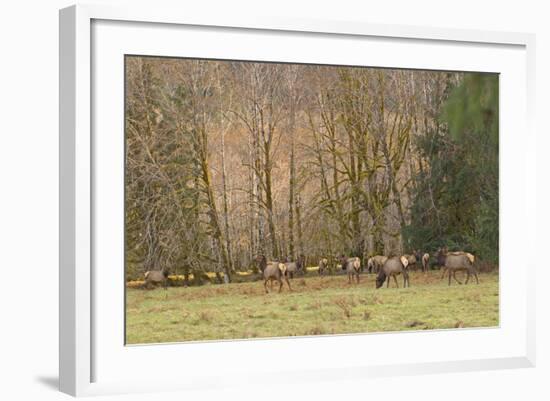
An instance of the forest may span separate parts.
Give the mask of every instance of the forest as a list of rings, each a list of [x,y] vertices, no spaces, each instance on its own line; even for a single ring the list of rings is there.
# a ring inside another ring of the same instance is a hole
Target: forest
[[[258,254],[272,260],[293,261],[303,254],[308,265],[317,265],[320,258],[333,258],[338,255],[357,256],[364,260],[373,255],[399,255],[417,250],[432,253],[440,247],[470,252],[490,270],[498,267],[499,177],[498,74],[378,68],[125,56],[125,217],[126,279],[133,280],[152,270],[165,270],[181,275],[213,273],[219,282],[232,282],[239,272],[255,271]]]

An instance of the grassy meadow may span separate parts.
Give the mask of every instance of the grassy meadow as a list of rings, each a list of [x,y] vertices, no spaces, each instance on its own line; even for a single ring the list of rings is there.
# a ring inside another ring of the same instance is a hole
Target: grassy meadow
[[[459,285],[455,282],[448,288],[447,279],[441,280],[439,270],[427,273],[411,272],[411,288],[402,288],[403,278],[398,276],[399,288],[395,288],[393,278],[389,288],[375,289],[375,275],[362,274],[360,284],[348,284],[347,276],[309,277],[291,279],[292,292],[288,291],[286,283],[281,293],[277,293],[278,283],[274,284],[273,292],[265,294],[262,281],[195,287],[171,287],[166,291],[161,288],[150,290],[127,288],[126,331],[126,343],[131,344],[271,337],[373,332],[499,326],[499,294],[498,273],[479,273],[480,284]],[[456,275],[462,282],[466,277],[460,273]]]

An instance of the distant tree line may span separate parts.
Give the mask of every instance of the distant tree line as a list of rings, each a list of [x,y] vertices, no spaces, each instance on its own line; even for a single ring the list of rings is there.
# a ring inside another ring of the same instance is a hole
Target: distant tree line
[[[302,254],[314,264],[323,256],[341,254],[364,257],[376,254],[397,254],[415,249],[432,250],[441,245],[465,249],[494,264],[498,263],[498,75],[487,74],[178,59],[128,56],[125,63],[126,85],[125,126],[126,154],[126,270],[128,279],[141,276],[144,271],[166,269],[179,274],[215,272],[220,282],[230,280],[235,271],[252,269],[258,254],[277,260],[294,260]]]

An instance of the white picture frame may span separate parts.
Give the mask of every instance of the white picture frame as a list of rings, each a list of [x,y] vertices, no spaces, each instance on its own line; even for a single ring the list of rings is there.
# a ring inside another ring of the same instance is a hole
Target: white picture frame
[[[534,120],[534,34],[490,32],[393,25],[376,25],[360,22],[300,20],[261,17],[238,20],[185,14],[185,10],[79,5],[60,10],[60,390],[73,395],[87,395],[180,389],[198,389],[236,385],[231,375],[246,373],[250,379],[261,382],[276,379],[310,381],[344,378],[360,379],[379,376],[535,366],[535,325],[534,262],[519,253],[519,249],[528,249],[523,255],[534,255],[527,232],[535,232],[536,211],[534,202],[536,170]],[[120,68],[120,55],[137,54],[330,63],[342,62],[365,66],[365,60],[346,49],[348,43],[374,50],[395,46],[396,52],[381,50],[372,66],[488,71],[501,73],[501,296],[501,324],[498,328],[446,331],[311,337],[125,347],[121,332],[124,321],[120,282],[123,278],[123,266],[117,279],[106,280],[100,269],[108,263],[120,267],[120,227],[121,162],[120,146],[124,136],[120,131],[123,72]],[[413,349],[397,347],[392,354],[378,352],[364,340],[376,337],[382,342],[401,335]],[[161,40],[179,35],[190,35],[192,30],[200,46],[179,49],[175,40]],[[140,365],[160,364],[167,367],[147,373],[147,381],[139,373]],[[333,50],[327,59],[314,49],[321,44]],[[254,35],[262,35],[262,41],[271,45],[254,49]],[[113,208],[101,198],[111,190],[115,199]],[[454,351],[442,351],[449,341],[460,343]],[[415,61],[414,51],[426,51],[425,59]],[[174,364],[184,348],[187,363]],[[512,266],[522,267],[521,274],[511,277]],[[229,40],[223,47],[216,47],[215,40]],[[522,132],[520,144],[511,132]],[[340,350],[359,348],[363,351],[347,353]],[[260,362],[258,355],[270,361],[269,365]],[[307,46],[313,53],[305,54],[302,50]],[[278,357],[282,348],[288,357]],[[108,242],[114,246],[109,250],[103,245]],[[212,359],[221,356],[217,364],[212,364]],[[116,228],[107,229],[106,220]],[[209,360],[208,367],[198,359]],[[466,60],[456,61],[461,53]],[[511,242],[523,245],[511,248]],[[437,59],[430,56],[436,49]]]

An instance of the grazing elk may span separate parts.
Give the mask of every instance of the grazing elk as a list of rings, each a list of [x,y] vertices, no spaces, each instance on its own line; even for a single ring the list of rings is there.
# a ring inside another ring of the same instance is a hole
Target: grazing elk
[[[402,273],[404,281],[404,287],[410,286],[409,276],[408,271],[408,259],[404,256],[399,257],[393,257],[386,260],[386,261],[378,273],[376,280],[376,287],[377,289],[381,287],[387,278],[387,286],[389,289],[390,282],[390,278],[393,276],[396,286],[399,287],[396,276]]]
[[[443,273],[441,277],[443,279],[447,272],[449,276],[448,283],[449,287],[451,284],[451,276],[457,283],[461,284],[463,283],[456,278],[456,271],[466,271],[467,273],[465,284],[468,284],[471,274],[476,278],[477,285],[479,281],[476,270],[474,266],[475,258],[472,254],[463,251],[447,252],[447,248],[442,249],[438,250],[437,257],[438,263],[441,263]]]
[[[275,280],[279,282],[279,294],[282,290],[283,284],[283,277],[286,282],[290,291],[292,290],[288,278],[287,266],[283,263],[275,262],[267,262],[266,260],[266,265],[263,271],[264,281],[264,286],[266,293],[269,293],[267,286],[267,282],[270,281],[272,286],[272,284]]]
[[[327,270],[328,270],[328,265],[329,263],[327,258],[322,258],[319,260],[318,267],[318,274],[322,276],[324,276],[325,275]]]
[[[348,281],[350,285],[352,282],[352,278],[355,277],[358,284],[360,282],[359,273],[360,275],[361,263],[359,257],[352,257],[348,258],[343,255],[340,256],[340,261],[342,268],[346,272],[348,276]]]
[[[161,283],[164,289],[167,289],[169,272],[166,268],[162,270],[152,270],[145,272],[144,276],[145,278],[144,287],[148,289],[157,284]]]
[[[380,255],[376,255],[368,259],[367,265],[367,269],[369,273],[378,273],[388,258],[385,256]]]

